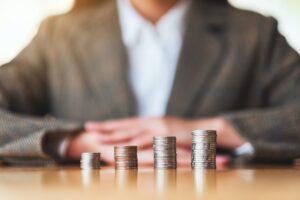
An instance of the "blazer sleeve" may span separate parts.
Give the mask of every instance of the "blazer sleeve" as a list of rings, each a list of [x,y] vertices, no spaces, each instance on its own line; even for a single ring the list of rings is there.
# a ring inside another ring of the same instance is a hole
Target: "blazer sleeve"
[[[225,114],[224,116],[237,130],[240,134],[252,144],[255,150],[255,156],[257,160],[272,161],[288,161],[295,158],[300,157],[300,57],[288,44],[284,37],[278,32],[276,20],[268,19],[261,24],[260,30],[262,30],[260,45],[261,47],[260,53],[261,61],[260,73],[257,80],[260,84],[260,92],[263,104],[260,108]]]
[[[47,64],[45,48],[47,47],[48,35],[51,31],[51,22],[48,21],[41,24],[41,26],[37,35],[29,45],[14,59],[9,63],[0,67],[0,159],[9,162],[24,163],[38,160],[46,162],[60,159],[58,152],[58,146],[63,139],[77,133],[82,129],[80,124],[56,119],[48,117],[45,117],[48,111],[49,106],[48,99],[47,76]]]

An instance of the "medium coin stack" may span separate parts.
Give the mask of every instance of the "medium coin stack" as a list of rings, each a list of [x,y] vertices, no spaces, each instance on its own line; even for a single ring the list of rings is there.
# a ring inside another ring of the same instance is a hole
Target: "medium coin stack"
[[[119,147],[114,147],[115,169],[119,170],[136,169],[138,168],[137,150],[137,146],[117,146]]]
[[[165,137],[159,136],[153,138],[153,142],[154,160],[154,168],[159,169],[176,169],[177,167],[177,163],[176,144],[176,137]]]
[[[217,136],[216,131],[212,130],[197,130],[192,132],[192,162],[191,164],[193,169],[216,169],[216,140]]]
[[[99,153],[82,153],[81,157],[80,166],[81,164],[81,169],[85,170],[100,169],[101,165],[101,154]]]

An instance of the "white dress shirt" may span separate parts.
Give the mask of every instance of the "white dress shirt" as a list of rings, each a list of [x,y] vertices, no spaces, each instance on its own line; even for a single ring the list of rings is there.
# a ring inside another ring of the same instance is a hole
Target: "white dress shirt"
[[[190,4],[190,0],[182,0],[165,14],[155,25],[151,23],[141,16],[132,6],[129,0],[118,0],[118,6],[119,16],[122,33],[122,38],[126,48],[129,59],[129,79],[132,89],[137,101],[137,110],[139,116],[163,116],[165,115],[168,102],[172,88],[179,56],[182,44],[183,37],[185,30],[185,18]]]

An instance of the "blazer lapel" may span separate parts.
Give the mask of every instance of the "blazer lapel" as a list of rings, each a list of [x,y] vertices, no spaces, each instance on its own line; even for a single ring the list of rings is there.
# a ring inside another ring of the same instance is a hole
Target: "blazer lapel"
[[[86,73],[86,84],[90,94],[91,99],[94,99],[96,105],[95,112],[101,115],[105,118],[120,118],[132,116],[135,114],[135,101],[128,82],[127,71],[128,64],[126,50],[122,41],[117,9],[115,1],[110,1],[103,5],[92,11],[94,15],[90,19],[87,26],[87,33],[86,38],[81,38],[82,44],[81,48],[78,47],[81,57],[85,58],[84,65],[82,71]]]
[[[204,98],[213,77],[214,72],[216,71],[218,60],[222,52],[222,28],[226,17],[226,13],[222,13],[221,9],[217,8],[217,5],[209,5],[203,1],[199,2],[195,0],[187,18],[187,27],[180,58],[178,64],[173,90],[171,94],[167,111],[167,115],[173,115],[191,117],[195,103],[200,104],[202,98]],[[193,101],[197,98],[197,102]]]

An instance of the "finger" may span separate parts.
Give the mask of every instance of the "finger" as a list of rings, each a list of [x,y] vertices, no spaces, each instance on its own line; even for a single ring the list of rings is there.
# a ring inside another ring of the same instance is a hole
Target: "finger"
[[[135,130],[125,131],[114,131],[112,134],[106,135],[100,139],[100,142],[108,144],[121,143],[123,143],[128,142],[132,140],[140,134],[142,134],[143,133],[136,129]]]
[[[88,131],[104,131],[104,129],[102,125],[102,123],[105,123],[103,122],[86,122],[84,125],[85,130]]]
[[[184,141],[182,141],[179,139],[177,139],[176,142],[177,147],[180,148],[187,150],[190,150],[191,146],[191,143],[188,143]]]
[[[101,160],[102,160],[111,165],[114,164],[114,147],[110,145],[108,145],[98,144],[98,149],[97,147],[98,152],[101,152]]]
[[[138,158],[139,166],[153,166],[153,150],[151,149],[148,149],[140,151],[138,153]]]
[[[227,167],[231,159],[230,156],[217,155],[216,160],[216,164],[218,169],[221,169]]]
[[[85,123],[84,127],[86,131],[99,131],[103,133],[109,133],[115,129],[113,129],[105,125],[104,122],[88,122],[86,123]]]
[[[128,119],[117,120],[113,120],[102,122],[87,122],[85,125],[85,129],[88,130],[93,131],[91,130],[98,131],[108,131],[106,132],[112,131],[116,129],[124,128],[129,127],[138,122],[138,118],[130,118]]]
[[[191,165],[191,152],[188,150],[182,148],[178,148],[177,151],[177,165],[180,167],[186,167]]]
[[[152,147],[153,143],[153,136],[148,133],[144,132],[145,133],[140,134],[134,138],[129,142],[130,145],[134,145],[139,147],[139,149],[147,149]]]
[[[89,135],[88,138],[89,138],[96,142],[97,143],[102,142],[100,141],[107,140],[109,137],[110,136],[102,132],[92,131],[84,133],[87,135]]]
[[[83,139],[86,140],[82,143],[86,142],[87,144],[92,143],[98,144],[97,143],[97,141],[99,141],[105,137],[106,137],[105,135],[101,134],[99,134],[99,132],[94,131],[92,132],[85,132],[84,134],[85,138],[84,136]]]

